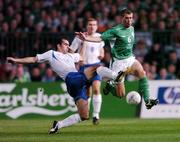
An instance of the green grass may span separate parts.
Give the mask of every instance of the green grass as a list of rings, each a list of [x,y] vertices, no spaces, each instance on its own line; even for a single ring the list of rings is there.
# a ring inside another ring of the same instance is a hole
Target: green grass
[[[61,129],[60,133],[52,135],[48,135],[47,132],[51,124],[51,120],[46,119],[44,120],[38,120],[32,119],[34,120],[0,120],[0,142],[180,142],[180,120],[176,119],[152,120],[130,119],[101,119],[101,124],[97,126],[92,125],[91,121],[84,122],[73,126]]]

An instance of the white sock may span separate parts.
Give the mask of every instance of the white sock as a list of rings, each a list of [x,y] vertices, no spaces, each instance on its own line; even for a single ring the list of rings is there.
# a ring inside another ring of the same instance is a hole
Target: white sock
[[[91,101],[91,97],[89,97],[88,100],[88,110],[90,110]]]
[[[101,108],[102,101],[102,97],[99,93],[99,95],[93,95],[93,117],[97,117],[95,118],[99,119],[99,115]]]
[[[81,118],[80,118],[79,114],[75,114],[71,115],[63,120],[62,121],[58,121],[57,125],[58,129],[65,127],[67,127],[75,124],[81,122]]]
[[[117,77],[117,73],[106,67],[101,66],[99,67],[98,67],[96,71],[99,76],[103,78],[114,79]]]

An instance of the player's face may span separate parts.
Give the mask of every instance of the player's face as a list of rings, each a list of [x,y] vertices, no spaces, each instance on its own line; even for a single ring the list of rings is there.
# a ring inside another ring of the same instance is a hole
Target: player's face
[[[62,45],[58,44],[58,51],[59,51],[65,54],[69,51],[69,41],[64,39],[63,39],[61,44]]]
[[[97,30],[97,21],[89,21],[87,25],[87,30],[88,34],[92,34],[96,32]]]
[[[122,17],[122,21],[123,25],[127,28],[131,26],[133,22],[133,13],[129,14],[125,14],[123,18]]]

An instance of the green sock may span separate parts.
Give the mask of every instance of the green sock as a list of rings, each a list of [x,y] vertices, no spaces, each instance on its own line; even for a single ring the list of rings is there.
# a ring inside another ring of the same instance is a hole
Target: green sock
[[[149,101],[149,95],[150,97],[149,88],[148,81],[147,77],[144,77],[140,79],[139,82],[139,92],[141,96],[143,96],[144,101],[147,102]]]
[[[116,96],[116,91],[115,86],[111,85],[110,86],[110,93],[114,96]]]

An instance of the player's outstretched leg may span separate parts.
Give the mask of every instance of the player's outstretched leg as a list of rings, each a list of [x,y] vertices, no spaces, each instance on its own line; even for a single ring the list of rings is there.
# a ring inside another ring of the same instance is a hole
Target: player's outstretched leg
[[[105,83],[107,84],[106,85],[103,89],[103,94],[106,95],[111,94],[116,97],[120,99],[123,97],[119,96],[118,97],[116,90],[116,85],[117,85],[116,83],[115,85],[113,81],[109,81]]]
[[[49,134],[53,134],[57,133],[58,129],[57,122],[58,124],[58,121],[54,121],[52,124],[52,126],[49,131]]]
[[[116,94],[116,90],[115,85],[113,81],[107,81],[105,87],[103,89],[103,93],[104,95],[108,95],[110,93],[114,96],[118,96]]]
[[[149,99],[149,101],[145,104],[147,109],[151,109],[151,108],[159,103],[159,100],[157,99]]]
[[[110,81],[112,80],[107,81],[105,87],[104,86],[103,91],[104,95],[108,95],[110,93],[114,96],[116,96],[116,92],[115,87],[118,83],[118,82],[122,82],[126,74],[126,72],[120,71],[119,71],[117,76],[114,80]]]
[[[105,87],[103,89],[103,93],[104,95],[108,95],[111,91],[112,88],[113,90],[113,84],[112,86],[111,81],[107,81]]]
[[[98,125],[99,123],[99,119],[96,118],[98,117],[93,117],[93,121],[92,121],[94,125]]]
[[[144,77],[140,79],[139,82],[139,91],[142,96],[143,96],[145,103],[147,109],[151,109],[151,108],[159,103],[158,99],[150,99],[149,87],[147,77]]]

